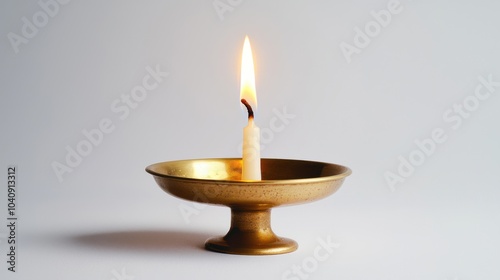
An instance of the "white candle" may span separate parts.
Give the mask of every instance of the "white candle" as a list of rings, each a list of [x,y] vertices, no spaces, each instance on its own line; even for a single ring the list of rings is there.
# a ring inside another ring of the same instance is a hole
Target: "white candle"
[[[244,128],[243,133],[243,151],[242,156],[243,160],[242,165],[242,180],[261,180],[260,153],[260,130],[254,123],[253,113],[250,115],[251,109],[249,109],[248,125]]]
[[[241,84],[240,97],[241,101],[245,106],[248,112],[248,124],[243,131],[243,142],[242,165],[242,180],[261,180],[260,153],[260,129],[255,125],[254,120],[253,108],[256,108],[257,104],[255,85],[255,77],[252,52],[248,36],[246,36],[243,49],[241,71]]]

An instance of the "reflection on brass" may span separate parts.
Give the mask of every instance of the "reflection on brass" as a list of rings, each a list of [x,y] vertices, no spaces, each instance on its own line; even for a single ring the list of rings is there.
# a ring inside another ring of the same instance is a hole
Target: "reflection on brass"
[[[227,206],[231,208],[231,226],[229,231],[225,236],[208,239],[205,244],[206,249],[219,252],[235,254],[258,255],[280,254],[295,251],[298,245],[293,240],[276,236],[271,228],[270,221],[271,208],[283,205],[290,205],[311,202],[325,197],[335,192],[341,185],[343,181],[351,172],[349,168],[334,164],[319,162],[283,159],[261,159],[262,181],[241,181],[241,159],[221,158],[219,159],[205,159],[185,160],[157,163],[147,167],[146,171],[154,176],[155,180],[162,189],[173,196],[192,201]]]

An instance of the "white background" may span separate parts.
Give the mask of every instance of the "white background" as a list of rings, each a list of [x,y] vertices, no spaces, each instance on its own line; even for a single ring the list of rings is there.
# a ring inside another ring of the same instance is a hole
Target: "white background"
[[[407,279],[446,280],[498,279],[500,275],[500,178],[499,85],[481,91],[489,96],[482,101],[473,96],[481,77],[500,82],[500,3],[493,1],[402,1],[385,28],[375,24],[370,42],[348,57],[340,49],[342,42],[355,46],[356,29],[375,23],[371,11],[387,10],[389,1],[219,1],[231,8],[218,14],[213,1],[73,1],[58,6],[58,10],[29,37],[14,47],[8,34],[23,36],[24,17],[33,24],[33,16],[45,12],[36,1],[3,1],[0,5],[0,132],[1,199],[0,206],[0,273],[2,279],[342,279]],[[268,128],[261,156],[325,161],[348,165],[354,172],[335,195],[314,203],[273,210],[273,228],[277,234],[295,239],[301,247],[294,253],[275,256],[241,256],[212,253],[202,249],[205,238],[225,233],[229,225],[228,208],[197,205],[172,197],[160,190],[144,168],[155,162],[190,158],[239,157],[242,129],[247,119],[239,103],[239,65],[244,36],[250,36],[254,54],[259,105],[256,122],[263,129]],[[102,119],[110,119],[114,127],[83,160],[59,181],[52,166],[55,161],[64,164],[68,146],[73,149],[86,138],[81,131],[96,129]],[[7,272],[7,165],[17,165],[17,273]],[[110,106],[141,83],[149,66],[170,73],[123,119]],[[385,177],[388,171],[396,175],[402,159],[420,153],[415,142],[430,138],[434,129],[441,129],[446,140],[418,162],[412,173],[391,187]],[[328,237],[339,245],[325,261],[313,262],[315,248]],[[270,122],[283,110],[293,116],[281,131],[270,130]],[[462,117],[450,109],[466,100],[469,109]],[[179,209],[197,209],[196,215],[183,216]],[[305,275],[285,274],[297,265]]]

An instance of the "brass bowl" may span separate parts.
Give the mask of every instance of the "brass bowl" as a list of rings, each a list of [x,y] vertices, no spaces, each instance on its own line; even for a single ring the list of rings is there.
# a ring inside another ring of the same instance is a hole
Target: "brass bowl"
[[[177,197],[192,201],[211,204],[225,205],[231,208],[231,226],[229,231],[225,236],[211,238],[206,241],[205,248],[212,251],[235,254],[258,255],[280,254],[295,251],[298,245],[293,240],[276,236],[271,228],[270,221],[271,208],[283,205],[290,205],[311,202],[325,197],[335,192],[341,185],[345,177],[351,174],[351,170],[344,166],[328,163],[301,160],[279,159],[261,159],[262,181],[241,181],[241,172],[242,160],[237,158],[215,158],[209,159],[183,160],[158,163],[148,166],[145,171],[153,175],[159,186],[168,193]]]

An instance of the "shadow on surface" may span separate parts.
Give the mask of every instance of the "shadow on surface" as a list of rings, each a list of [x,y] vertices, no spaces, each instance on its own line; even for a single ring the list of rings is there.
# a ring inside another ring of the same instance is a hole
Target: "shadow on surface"
[[[139,230],[137,231],[113,231],[109,232],[75,235],[70,238],[71,242],[80,245],[103,249],[116,250],[150,252],[176,252],[197,251],[204,250],[204,241],[214,234],[178,231],[146,230]]]

